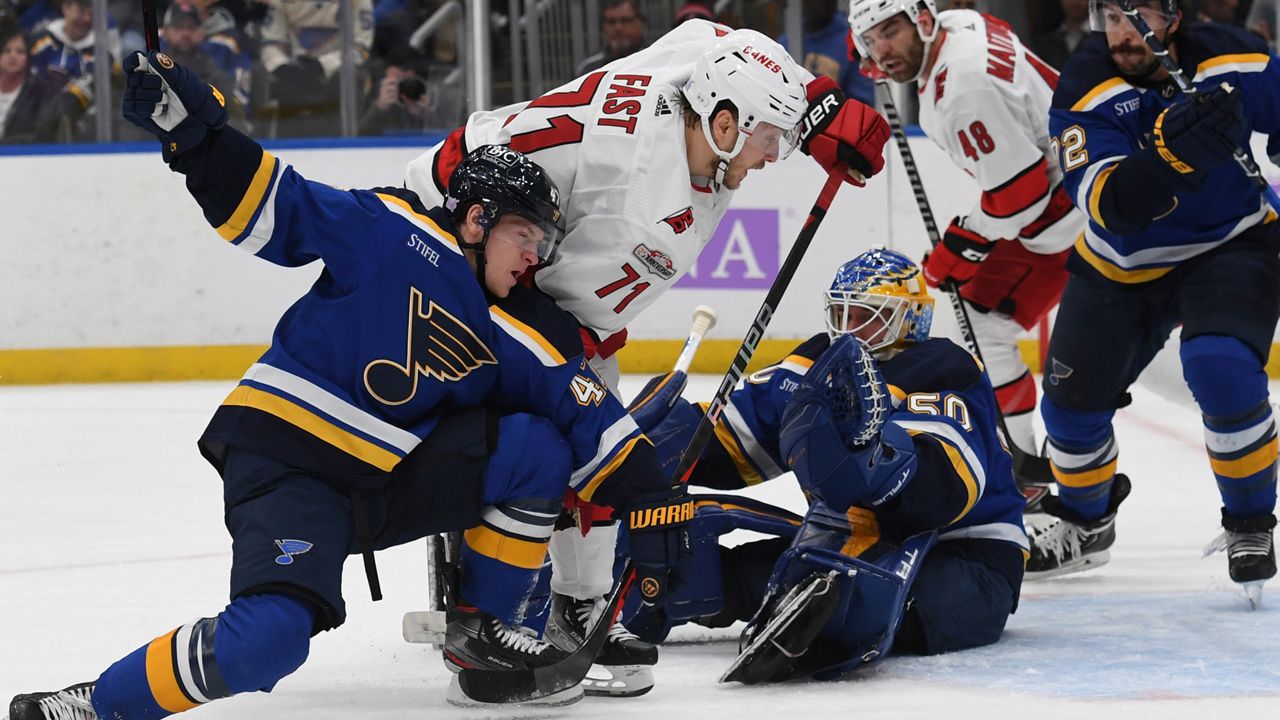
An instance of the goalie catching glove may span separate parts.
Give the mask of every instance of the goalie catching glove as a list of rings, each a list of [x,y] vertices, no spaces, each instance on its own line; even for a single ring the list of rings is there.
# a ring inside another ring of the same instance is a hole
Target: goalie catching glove
[[[801,125],[801,150],[811,156],[829,173],[844,172],[846,181],[860,185],[845,170],[854,169],[865,178],[878,174],[884,167],[883,149],[890,136],[889,124],[874,109],[856,100],[846,99],[843,93],[831,78],[821,74],[807,85],[806,92],[809,105]]]
[[[988,239],[964,227],[964,218],[955,218],[946,231],[942,240],[922,261],[922,272],[929,287],[938,288],[950,280],[961,286],[975,276],[981,263],[985,260],[995,245],[994,241]]]
[[[129,55],[124,62],[126,84],[123,99],[123,115],[129,122],[158,137],[163,145],[163,157],[166,162],[201,143],[210,129],[218,129],[226,125],[228,119],[224,96],[213,86],[203,82],[194,72],[174,62],[164,53],[153,51],[145,55],[139,52]]]
[[[854,506],[876,508],[896,497],[915,475],[916,463],[914,444],[904,429],[886,421],[893,408],[879,368],[863,342],[850,334],[839,336],[808,372],[783,412],[779,447],[806,492],[841,513]]]

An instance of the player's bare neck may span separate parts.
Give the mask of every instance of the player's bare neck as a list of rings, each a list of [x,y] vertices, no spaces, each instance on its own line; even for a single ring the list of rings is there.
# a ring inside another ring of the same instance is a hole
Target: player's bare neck
[[[696,184],[696,179],[714,177],[718,157],[709,146],[703,133],[700,121],[685,126],[684,133],[688,168],[692,180]]]
[[[924,60],[924,69],[920,76],[919,83],[922,87],[930,77],[934,66],[948,35],[947,31],[943,28],[939,28],[936,39],[932,42],[928,48],[927,54]]]

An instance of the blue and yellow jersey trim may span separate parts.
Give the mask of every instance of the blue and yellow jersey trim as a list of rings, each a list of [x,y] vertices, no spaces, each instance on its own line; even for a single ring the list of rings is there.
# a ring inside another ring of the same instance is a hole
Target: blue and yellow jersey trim
[[[253,408],[271,415],[323,441],[341,451],[380,470],[389,471],[421,441],[419,437],[379,419],[305,379],[269,365],[259,363],[252,366],[241,382],[224,401],[222,405]]]
[[[443,229],[429,216],[419,212],[407,201],[394,195],[386,193],[374,193],[391,211],[419,227],[444,244],[446,248],[460,255],[462,251],[455,235]]]
[[[244,194],[231,215],[215,230],[223,239],[255,255],[271,238],[275,225],[274,203],[279,179],[283,169],[280,162],[268,151],[263,150],[259,163]]]
[[[1069,109],[1073,112],[1089,112],[1106,102],[1128,91],[1133,90],[1132,86],[1121,77],[1113,77],[1100,83],[1081,96]]]
[[[489,309],[491,318],[497,326],[531,352],[546,367],[556,367],[566,364],[567,360],[559,350],[542,334],[530,326],[496,305],[492,305]]]
[[[947,525],[954,524],[966,516],[977,503],[985,491],[986,483],[985,470],[976,453],[961,432],[951,425],[940,420],[929,420],[921,419],[896,419],[892,421],[901,427],[914,437],[923,433],[935,440],[943,450],[966,491],[966,501],[961,511]]]
[[[1249,73],[1264,72],[1271,59],[1266,53],[1236,53],[1218,56],[1204,61],[1198,64],[1192,82],[1199,82],[1218,75],[1233,73]]]
[[[571,474],[570,484],[581,499],[590,502],[598,489],[626,460],[639,441],[652,444],[641,434],[638,427],[630,415],[624,414],[601,434],[596,455],[589,461]]]

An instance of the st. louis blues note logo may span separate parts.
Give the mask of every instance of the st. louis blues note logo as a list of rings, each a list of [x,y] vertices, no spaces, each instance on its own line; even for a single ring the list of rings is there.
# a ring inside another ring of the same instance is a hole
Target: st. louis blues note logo
[[[275,563],[284,566],[290,565],[294,563],[294,556],[304,554],[311,550],[314,545],[310,542],[294,539],[276,539],[275,544],[282,554],[275,558]]]
[[[463,323],[430,300],[424,309],[422,292],[415,288],[410,288],[409,314],[404,364],[388,359],[373,360],[364,368],[365,387],[373,397],[387,405],[401,405],[415,397],[420,375],[427,375],[441,381],[458,381],[480,366],[498,363],[489,348]]]
[[[1066,365],[1055,358],[1050,358],[1052,371],[1049,377],[1050,384],[1055,386],[1059,385],[1061,381],[1070,377],[1074,371],[1071,367]]]

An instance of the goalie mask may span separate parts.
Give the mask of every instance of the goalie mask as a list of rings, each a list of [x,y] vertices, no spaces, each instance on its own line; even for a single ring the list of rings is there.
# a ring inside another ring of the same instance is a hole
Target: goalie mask
[[[929,337],[934,301],[927,291],[920,268],[906,256],[891,250],[879,248],[864,253],[840,267],[829,290],[825,291],[825,317],[828,334],[833,340],[843,334],[855,334],[878,356],[890,349],[898,349],[909,343],[923,341]]]

